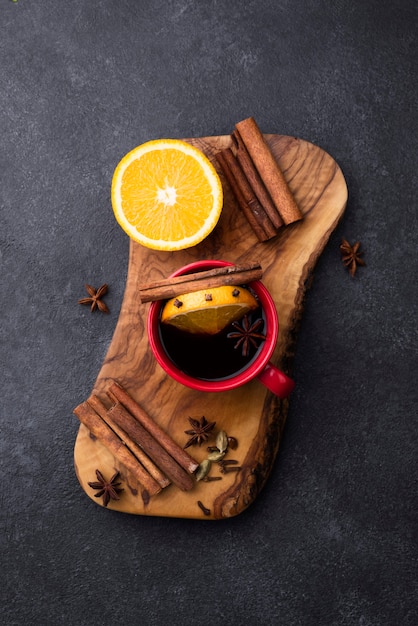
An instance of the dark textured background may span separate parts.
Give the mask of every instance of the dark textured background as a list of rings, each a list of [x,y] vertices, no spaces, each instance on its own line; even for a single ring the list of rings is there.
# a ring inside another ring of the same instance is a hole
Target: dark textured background
[[[416,573],[417,260],[416,1],[375,0],[95,0],[0,0],[1,416],[0,622],[9,625],[165,625],[398,626],[418,624]],[[227,134],[238,120],[253,114],[264,132],[295,135],[322,146],[338,161],[350,188],[347,210],[318,263],[299,334],[295,364],[296,385],[280,451],[267,486],[246,513],[225,522],[206,522],[121,515],[98,507],[81,491],[73,470],[73,447],[78,425],[71,409],[88,396],[110,343],[123,297],[128,261],[128,240],[113,218],[109,197],[112,173],[119,159],[131,148],[149,139]],[[86,281],[96,286],[108,281],[110,315],[93,314],[77,304]],[[362,242],[366,264],[353,280],[340,263],[340,237]]]

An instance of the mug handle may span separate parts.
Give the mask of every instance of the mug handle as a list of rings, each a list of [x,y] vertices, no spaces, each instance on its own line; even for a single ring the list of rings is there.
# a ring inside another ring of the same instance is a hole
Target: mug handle
[[[271,363],[269,362],[257,377],[260,382],[276,395],[282,399],[283,399],[290,395],[295,385],[295,382],[287,376],[280,370]]]

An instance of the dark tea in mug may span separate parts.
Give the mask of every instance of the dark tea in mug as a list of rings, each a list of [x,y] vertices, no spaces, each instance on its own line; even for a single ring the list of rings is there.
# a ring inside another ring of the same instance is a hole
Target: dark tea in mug
[[[169,324],[159,323],[159,329],[160,339],[165,352],[176,367],[187,375],[203,380],[214,381],[222,380],[237,375],[248,367],[257,357],[262,348],[264,342],[266,321],[261,307],[247,314],[238,321],[231,324],[222,331],[214,335],[192,333],[181,330]]]

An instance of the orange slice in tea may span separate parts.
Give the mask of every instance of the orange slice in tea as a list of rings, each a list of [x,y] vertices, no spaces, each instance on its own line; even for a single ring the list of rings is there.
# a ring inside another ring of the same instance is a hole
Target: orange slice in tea
[[[146,247],[158,250],[173,251],[187,248],[196,245],[209,235],[218,222],[223,205],[223,193],[221,181],[211,162],[201,151],[184,141],[172,139],[162,139],[147,142],[129,152],[118,164],[113,175],[111,193],[112,205],[116,219],[121,227],[132,239]]]
[[[161,318],[161,323],[170,324],[185,332],[205,334],[215,334],[221,331],[233,322],[242,318],[245,314],[258,308],[259,304],[257,300],[249,290],[243,287],[222,286],[214,288],[188,293],[169,300],[164,306]]]

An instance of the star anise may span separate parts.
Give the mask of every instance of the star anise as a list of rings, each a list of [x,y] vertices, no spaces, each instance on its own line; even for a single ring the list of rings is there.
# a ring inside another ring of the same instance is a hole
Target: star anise
[[[343,263],[348,269],[351,276],[354,277],[358,265],[365,266],[365,263],[361,256],[363,253],[359,251],[360,246],[360,242],[356,242],[352,247],[343,237],[340,247]]]
[[[242,345],[242,355],[245,357],[249,355],[251,344],[256,350],[259,346],[259,342],[266,339],[265,335],[257,331],[263,329],[264,321],[261,317],[251,324],[249,318],[246,314],[242,319],[242,324],[233,321],[232,326],[237,330],[232,332],[228,333],[227,338],[232,339],[236,339],[238,340],[233,348],[237,349]]]
[[[209,436],[216,424],[216,422],[208,422],[203,415],[200,420],[193,419],[192,417],[187,418],[192,428],[183,432],[188,435],[190,435],[190,438],[184,447],[185,449],[192,445],[200,445],[204,442],[208,440]]]
[[[104,284],[96,290],[90,284],[85,284],[85,288],[89,295],[89,297],[83,298],[78,300],[79,304],[87,305],[91,305],[91,309],[92,313],[97,307],[101,311],[105,313],[109,313],[109,309],[106,305],[101,299],[108,291],[108,285]]]
[[[106,481],[101,472],[97,468],[96,470],[97,482],[88,482],[88,485],[93,489],[99,491],[93,497],[99,497],[103,496],[103,504],[106,508],[111,499],[114,500],[120,500],[119,495],[124,489],[119,487],[122,482],[116,482],[119,476],[119,472],[117,472],[113,475],[109,481]]]

